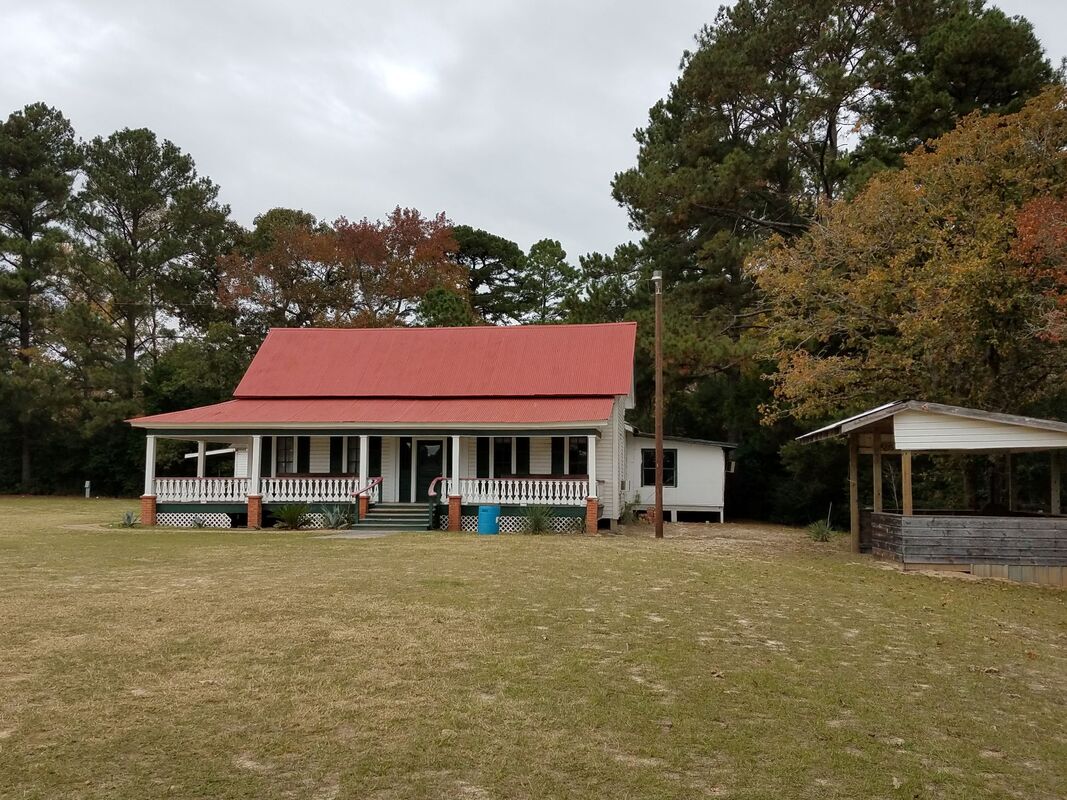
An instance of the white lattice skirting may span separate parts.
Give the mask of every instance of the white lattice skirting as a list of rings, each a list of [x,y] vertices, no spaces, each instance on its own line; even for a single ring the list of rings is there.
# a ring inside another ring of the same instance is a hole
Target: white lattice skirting
[[[230,516],[224,513],[192,513],[165,512],[157,514],[157,526],[191,528],[195,527],[218,528],[231,528],[232,524]]]
[[[552,528],[554,532],[560,533],[581,532],[584,526],[584,519],[576,517],[552,517]],[[524,516],[505,516],[501,515],[498,519],[500,533],[521,533],[525,532],[526,520]],[[462,515],[461,520],[461,532],[476,533],[478,526],[478,519],[476,515]],[[448,520],[447,513],[441,513],[438,526],[442,530],[448,530]]]

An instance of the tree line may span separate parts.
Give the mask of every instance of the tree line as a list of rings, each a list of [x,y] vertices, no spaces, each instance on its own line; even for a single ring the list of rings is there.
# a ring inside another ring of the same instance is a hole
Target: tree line
[[[838,450],[794,447],[790,440],[807,425],[889,399],[912,397],[1052,416],[1067,387],[1063,370],[1064,106],[1061,75],[1049,64],[1028,22],[972,0],[820,2],[741,0],[707,24],[683,58],[679,77],[639,131],[637,163],[614,177],[612,194],[627,210],[639,241],[571,261],[558,242],[545,238],[527,250],[493,233],[400,206],[381,220],[320,220],[298,209],[267,209],[248,230],[234,222],[214,183],[197,173],[192,157],[143,128],[80,142],[60,111],[39,103],[15,112],[0,127],[0,397],[0,436],[5,443],[0,488],[69,491],[90,475],[105,491],[136,491],[142,448],[124,418],[225,399],[269,326],[463,325],[637,320],[639,324],[636,425],[647,426],[651,416],[651,271],[665,273],[667,428],[675,434],[741,442],[730,498],[734,513],[796,521],[819,515],[841,492]]]
[[[192,156],[146,129],[127,129],[83,142],[61,111],[38,102],[13,113],[0,126],[0,429],[5,456],[0,466],[0,488],[28,491],[72,491],[89,477],[101,492],[135,492],[140,444],[123,420],[133,416],[214,402],[228,397],[266,331],[273,326],[359,326],[553,323],[564,317],[563,303],[574,293],[574,270],[558,241],[544,239],[525,252],[507,239],[400,206],[382,219],[320,221],[302,210],[275,208],[258,215],[249,230],[234,222],[214,182],[198,173]]]

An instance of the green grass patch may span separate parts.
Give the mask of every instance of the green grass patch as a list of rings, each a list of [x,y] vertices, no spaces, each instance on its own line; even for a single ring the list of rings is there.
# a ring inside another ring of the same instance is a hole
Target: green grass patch
[[[1067,789],[1067,592],[1037,587],[899,573],[846,552],[847,541],[813,544],[803,530],[754,525],[668,526],[668,539],[656,543],[642,525],[634,535],[533,537],[424,534],[361,540],[320,539],[312,532],[107,529],[133,501],[0,499],[0,796],[16,798],[273,797],[341,798],[860,797],[1064,797]]]

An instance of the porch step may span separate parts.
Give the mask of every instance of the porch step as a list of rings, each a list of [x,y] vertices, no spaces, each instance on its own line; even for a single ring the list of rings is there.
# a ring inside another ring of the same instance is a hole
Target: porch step
[[[356,523],[352,527],[353,531],[362,529],[367,530],[429,530],[429,526],[424,522],[389,522],[388,519],[374,519],[368,518]]]
[[[409,503],[379,503],[369,509],[367,515],[352,527],[358,529],[399,530],[427,530],[429,526],[429,512],[426,505]]]

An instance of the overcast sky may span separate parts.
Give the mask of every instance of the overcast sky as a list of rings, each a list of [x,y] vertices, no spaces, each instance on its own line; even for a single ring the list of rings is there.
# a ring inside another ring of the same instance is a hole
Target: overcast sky
[[[275,206],[300,207],[326,219],[383,216],[398,203],[510,237],[525,247],[542,237],[560,238],[571,257],[594,250],[607,251],[633,235],[609,192],[612,174],[633,164],[636,148],[632,135],[676,76],[680,56],[702,24],[713,18],[717,4],[689,0],[422,0],[366,2],[271,2],[111,0],[0,0],[0,111],[4,114],[40,99],[63,110],[84,138],[126,127],[148,127],[194,156],[200,171],[218,183],[237,220],[248,225],[257,213]],[[1060,0],[1015,0],[998,4],[1009,13],[1029,16],[1054,63],[1067,54],[1067,17]]]

